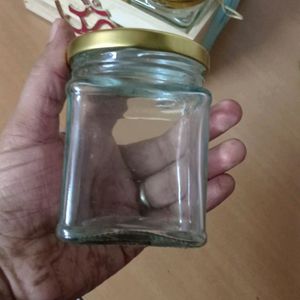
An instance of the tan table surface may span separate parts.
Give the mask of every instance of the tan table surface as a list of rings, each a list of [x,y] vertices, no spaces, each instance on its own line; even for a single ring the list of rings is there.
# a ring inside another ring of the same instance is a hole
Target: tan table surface
[[[300,107],[300,6],[299,0],[244,0],[239,9],[245,16],[245,22],[232,21],[219,40],[212,54],[212,71],[207,81],[207,87],[213,92],[215,100],[224,97],[236,98],[242,104],[244,112],[243,122],[223,138],[236,137],[242,139],[247,145],[249,154],[245,163],[232,172],[238,181],[236,191],[229,201],[208,215],[208,244],[203,248],[196,250],[182,250],[149,248],[127,267],[84,298],[88,300],[102,299],[111,300],[150,300],[154,299],[171,300],[193,299],[198,300],[295,300],[300,299]],[[0,125],[1,128],[14,109],[19,93],[31,66],[43,48],[47,38],[49,24],[38,17],[26,11],[20,0],[0,0]]]

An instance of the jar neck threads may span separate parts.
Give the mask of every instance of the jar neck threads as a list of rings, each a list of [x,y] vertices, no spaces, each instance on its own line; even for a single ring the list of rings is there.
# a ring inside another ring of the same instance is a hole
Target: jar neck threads
[[[132,48],[128,49],[109,50],[91,50],[75,55],[71,62],[72,72],[72,79],[76,80],[80,79],[85,80],[96,80],[100,78],[112,76],[115,78],[120,78],[134,81],[138,84],[140,81],[152,83],[152,84],[177,85],[189,87],[201,87],[203,82],[203,75],[205,70],[204,66],[192,59],[179,55],[175,53],[145,50]]]

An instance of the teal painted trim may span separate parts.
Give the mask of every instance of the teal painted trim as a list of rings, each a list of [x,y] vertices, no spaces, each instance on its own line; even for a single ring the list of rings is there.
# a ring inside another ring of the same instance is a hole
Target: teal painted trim
[[[210,25],[210,26],[201,43],[207,50],[211,50],[211,49],[215,42],[218,37],[228,22],[230,18],[225,14],[223,9],[220,7],[216,12]],[[230,7],[236,10],[240,1],[241,0],[224,0],[225,4]]]

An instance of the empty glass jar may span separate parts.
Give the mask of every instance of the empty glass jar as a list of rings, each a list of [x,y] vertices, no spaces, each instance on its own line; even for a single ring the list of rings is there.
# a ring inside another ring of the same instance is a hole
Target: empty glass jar
[[[210,93],[202,87],[203,76],[209,65],[209,57],[205,49],[191,40],[178,36],[159,32],[136,29],[115,29],[86,34],[74,40],[69,48],[68,56],[72,72],[72,76],[67,86],[68,106],[64,174],[62,192],[60,220],[57,229],[57,234],[61,239],[80,243],[121,244],[136,244],[162,246],[187,247],[201,246],[206,240],[205,225],[208,137],[208,122],[211,99]]]
[[[180,27],[186,28],[192,25],[193,22],[196,18],[199,12],[208,1],[209,0],[129,0],[129,2],[138,7],[146,9],[149,12],[154,14],[155,16],[160,17]]]

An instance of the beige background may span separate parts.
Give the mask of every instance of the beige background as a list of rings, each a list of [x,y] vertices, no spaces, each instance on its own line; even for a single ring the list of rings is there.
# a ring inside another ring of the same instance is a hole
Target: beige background
[[[300,110],[300,4],[298,0],[244,0],[239,9],[245,16],[245,22],[232,21],[223,34],[212,53],[212,71],[207,81],[207,86],[213,93],[216,100],[225,97],[237,98],[244,108],[244,118],[241,124],[223,138],[236,137],[242,139],[247,145],[249,153],[247,160],[244,164],[232,172],[238,181],[236,191],[229,201],[208,215],[208,245],[198,250],[148,249],[127,267],[85,298],[89,300],[101,299],[114,300],[160,299],[165,300],[199,299],[208,300],[300,300]],[[4,124],[14,108],[23,83],[33,63],[44,46],[49,28],[49,24],[32,14],[25,11],[20,0],[0,0],[0,127]]]

